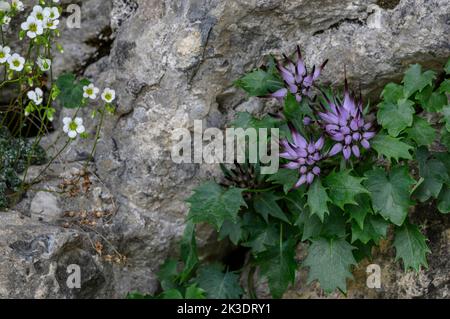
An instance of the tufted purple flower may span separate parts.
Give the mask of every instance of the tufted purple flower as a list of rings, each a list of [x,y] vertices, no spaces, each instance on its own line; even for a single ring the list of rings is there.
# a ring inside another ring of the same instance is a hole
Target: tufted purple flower
[[[286,139],[279,141],[283,149],[279,156],[290,161],[284,168],[298,170],[301,176],[295,186],[297,188],[304,184],[312,184],[316,176],[320,174],[321,170],[318,164],[323,158],[321,151],[324,145],[325,139],[321,136],[316,142],[312,141],[308,141],[299,133],[295,129],[292,125],[289,124],[293,139],[293,143],[291,143]]]
[[[333,101],[328,101],[329,107],[328,109],[321,105],[327,111],[317,113],[321,119],[322,124],[330,138],[338,143],[333,146],[328,155],[333,156],[342,152],[345,159],[349,160],[353,154],[356,158],[360,158],[360,146],[366,149],[370,148],[370,140],[377,134],[370,130],[374,124],[365,121],[363,113],[363,107],[362,98],[358,99],[350,93],[346,79],[344,98],[343,103],[334,98]]]
[[[297,51],[296,62],[293,61],[284,54],[285,60],[284,66],[281,62],[277,64],[277,68],[285,83],[285,88],[280,89],[272,94],[270,96],[280,99],[284,99],[289,92],[295,95],[298,102],[301,101],[303,96],[311,96],[311,89],[315,81],[320,75],[328,60],[324,62],[320,68],[313,67],[312,72],[308,75],[307,69],[303,60],[299,46],[297,46]]]

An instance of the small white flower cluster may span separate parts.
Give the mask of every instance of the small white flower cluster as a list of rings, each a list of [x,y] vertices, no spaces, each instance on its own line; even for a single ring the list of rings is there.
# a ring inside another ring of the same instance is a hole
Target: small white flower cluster
[[[84,94],[83,95],[84,98],[91,98],[89,99],[94,100],[98,97],[97,96],[100,91],[100,89],[94,86],[96,85],[92,84],[83,87]],[[115,91],[109,88],[105,88],[102,94],[101,95],[102,100],[107,103],[111,103],[115,100],[116,96],[116,95]]]
[[[57,29],[59,22],[60,13],[58,7],[46,7],[44,8],[39,5],[35,5],[30,15],[25,22],[21,23],[21,29],[27,32],[27,36],[32,39],[36,38],[38,36],[43,34],[45,29],[53,30]],[[52,0],[54,3],[58,3],[59,1]]]
[[[16,53],[12,54],[11,55],[11,51],[10,47],[0,45],[0,64],[8,63],[10,69],[14,71],[18,71],[19,72],[23,70],[25,62],[25,58]]]
[[[9,25],[11,21],[11,17],[15,12],[19,12],[24,11],[25,8],[23,2],[19,0],[11,0],[11,3],[10,3],[6,1],[0,1],[0,13],[4,13],[0,19],[0,23],[1,27],[3,30],[7,30],[8,26]]]

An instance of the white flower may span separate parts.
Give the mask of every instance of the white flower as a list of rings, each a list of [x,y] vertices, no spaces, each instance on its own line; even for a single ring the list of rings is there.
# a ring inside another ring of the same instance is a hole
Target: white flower
[[[0,1],[0,12],[6,12],[10,11],[11,7],[9,3],[5,1]]]
[[[61,1],[59,0],[53,0],[54,3],[59,3]]]
[[[36,104],[34,105],[40,105],[43,101],[43,91],[39,88],[37,88],[33,91],[29,91],[27,94],[28,98]]]
[[[0,20],[0,24],[5,25],[9,25],[9,24],[11,21],[11,17],[7,16],[4,16],[2,20],[1,22]]]
[[[9,57],[7,61],[11,70],[14,70],[19,72],[23,70],[25,62],[25,59],[18,54],[16,53]]]
[[[37,61],[37,64],[41,70],[41,71],[45,72],[49,70],[52,64],[52,61],[50,59],[42,58],[44,57],[39,57]]]
[[[26,22],[22,23],[21,26],[22,30],[28,31],[27,34],[28,37],[34,39],[38,35],[42,35],[43,33],[43,26],[42,22],[35,17],[31,16],[29,16]]]
[[[110,103],[114,101],[116,96],[116,95],[115,91],[109,88],[106,88],[103,92],[101,96],[104,102],[105,101],[106,103]]]
[[[24,11],[24,5],[22,1],[18,0],[12,0],[11,2],[11,6],[14,10],[19,11]]]
[[[54,20],[58,19],[60,16],[60,15],[59,11],[57,7],[46,7],[43,12],[44,16],[47,18]]]
[[[10,53],[11,49],[7,46],[4,47],[0,45],[0,64],[2,64],[6,62],[10,56]]]
[[[33,7],[33,10],[30,16],[35,18],[36,20],[40,21],[44,21],[44,20],[46,17],[46,15],[44,15],[49,13],[47,12],[45,12],[43,8],[39,5],[37,5]]]
[[[45,18],[44,23],[43,21],[43,26],[48,29],[55,30],[59,24],[60,21],[57,19],[54,20],[49,18]]]
[[[83,121],[82,119],[78,117],[72,120],[72,118],[66,117],[63,120],[64,128],[63,126],[63,131],[68,134],[69,138],[75,139],[78,134],[81,134],[85,132],[85,128],[83,125]]]
[[[91,98],[89,99],[95,100],[97,97],[97,95],[99,92],[100,91],[99,88],[95,87],[94,84],[89,84],[91,85],[85,86],[83,88],[83,92],[84,90],[83,97],[86,98]]]

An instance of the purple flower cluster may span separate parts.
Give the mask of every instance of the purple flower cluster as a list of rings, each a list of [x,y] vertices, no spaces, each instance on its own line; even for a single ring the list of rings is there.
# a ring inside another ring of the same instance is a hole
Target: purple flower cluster
[[[315,81],[320,75],[328,60],[324,62],[320,68],[313,67],[312,71],[309,75],[303,60],[299,46],[297,46],[297,56],[295,62],[293,61],[284,54],[285,60],[284,66],[281,62],[277,64],[277,68],[285,83],[286,87],[275,92],[270,96],[280,99],[284,99],[289,92],[295,95],[297,101],[300,102],[303,96],[310,96],[312,87]]]
[[[365,121],[363,113],[363,106],[362,99],[358,99],[349,92],[348,86],[346,80],[344,99],[342,103],[335,99],[332,101],[328,101],[328,108],[322,106],[325,111],[317,113],[321,119],[321,123],[329,137],[336,143],[329,152],[329,156],[333,156],[342,152],[345,159],[349,160],[353,154],[355,157],[359,158],[361,154],[360,150],[360,146],[366,149],[370,148],[369,140],[377,134],[370,130],[374,124]]]
[[[303,117],[303,126],[309,127],[316,123],[322,130],[322,136],[316,141],[306,139],[289,123],[293,141],[293,144],[286,139],[280,141],[281,149],[280,157],[289,161],[284,167],[290,169],[299,171],[300,177],[295,186],[297,188],[305,184],[311,185],[316,177],[321,173],[320,163],[324,158],[328,158],[342,153],[345,160],[349,160],[353,155],[359,159],[361,155],[361,145],[365,150],[370,148],[370,141],[376,134],[372,129],[373,123],[366,121],[364,117],[362,98],[357,99],[349,90],[347,80],[345,80],[345,88],[343,101],[335,97],[329,99],[324,93],[323,95],[327,102],[327,106],[321,105],[321,109],[317,113],[318,121],[316,122],[309,117]],[[302,101],[303,97],[311,97],[314,82],[320,75],[327,61],[318,70],[314,67],[309,75],[301,55],[300,48],[297,46],[297,57],[295,63],[285,56],[285,64],[278,63],[277,68],[286,85],[287,86],[270,95],[280,100],[285,98],[289,92],[295,95],[298,102]],[[329,137],[334,143],[329,152],[323,152],[325,141],[325,136]]]
[[[325,139],[321,137],[316,141],[307,141],[291,124],[290,127],[293,140],[293,144],[285,139],[279,142],[283,148],[283,150],[279,157],[289,160],[290,162],[283,167],[300,171],[300,178],[295,186],[297,188],[306,183],[311,185],[316,176],[320,175],[321,170],[317,164],[323,159],[322,150],[324,146]]]

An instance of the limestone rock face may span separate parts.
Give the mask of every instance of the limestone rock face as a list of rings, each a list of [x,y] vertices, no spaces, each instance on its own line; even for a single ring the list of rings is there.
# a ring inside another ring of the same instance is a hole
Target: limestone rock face
[[[184,201],[200,181],[220,175],[216,166],[192,164],[176,164],[171,160],[172,132],[178,128],[193,129],[193,120],[202,120],[205,127],[225,128],[236,111],[248,110],[256,114],[263,112],[267,106],[259,100],[247,100],[244,94],[231,85],[242,74],[263,63],[268,56],[292,52],[299,43],[309,66],[321,64],[326,58],[330,60],[321,80],[336,85],[343,83],[345,65],[350,83],[360,86],[367,97],[378,97],[381,88],[389,81],[397,80],[410,63],[420,63],[429,68],[439,68],[449,56],[449,0],[411,0],[391,1],[361,0],[286,0],[180,0],[116,0],[110,1],[88,0],[82,4],[82,29],[62,32],[67,54],[56,63],[59,69],[74,70],[95,81],[97,86],[116,88],[118,112],[106,122],[93,164],[83,173],[81,160],[89,150],[87,142],[78,142],[63,154],[61,165],[50,172],[37,188],[58,190],[58,184],[74,175],[90,176],[92,186],[71,197],[57,193],[47,194],[30,191],[14,212],[0,213],[0,297],[20,296],[69,298],[76,297],[123,297],[131,290],[153,293],[158,288],[154,275],[167,257],[176,253],[177,242],[182,232],[187,208]],[[396,296],[407,297],[445,296],[449,292],[442,283],[436,290],[419,289],[400,291],[403,280],[392,280],[378,297]],[[65,281],[67,264],[79,264],[87,272],[81,290],[68,289]],[[441,234],[447,232],[442,248],[434,250],[430,260],[448,260],[448,228],[436,230]],[[321,297],[304,283],[297,290],[297,297]],[[449,282],[441,273],[429,272],[424,274],[429,281]],[[355,284],[353,296],[373,296]],[[93,134],[95,129],[88,119],[88,110],[81,115],[86,118],[88,131]],[[201,240],[207,249],[209,231],[205,230]],[[57,137],[50,135],[43,143],[51,143]],[[366,281],[363,276],[356,281],[362,287]],[[392,254],[388,254],[386,265],[393,263]],[[421,287],[420,278],[408,278]],[[94,217],[99,210],[108,216]],[[397,267],[394,274],[402,273]]]

